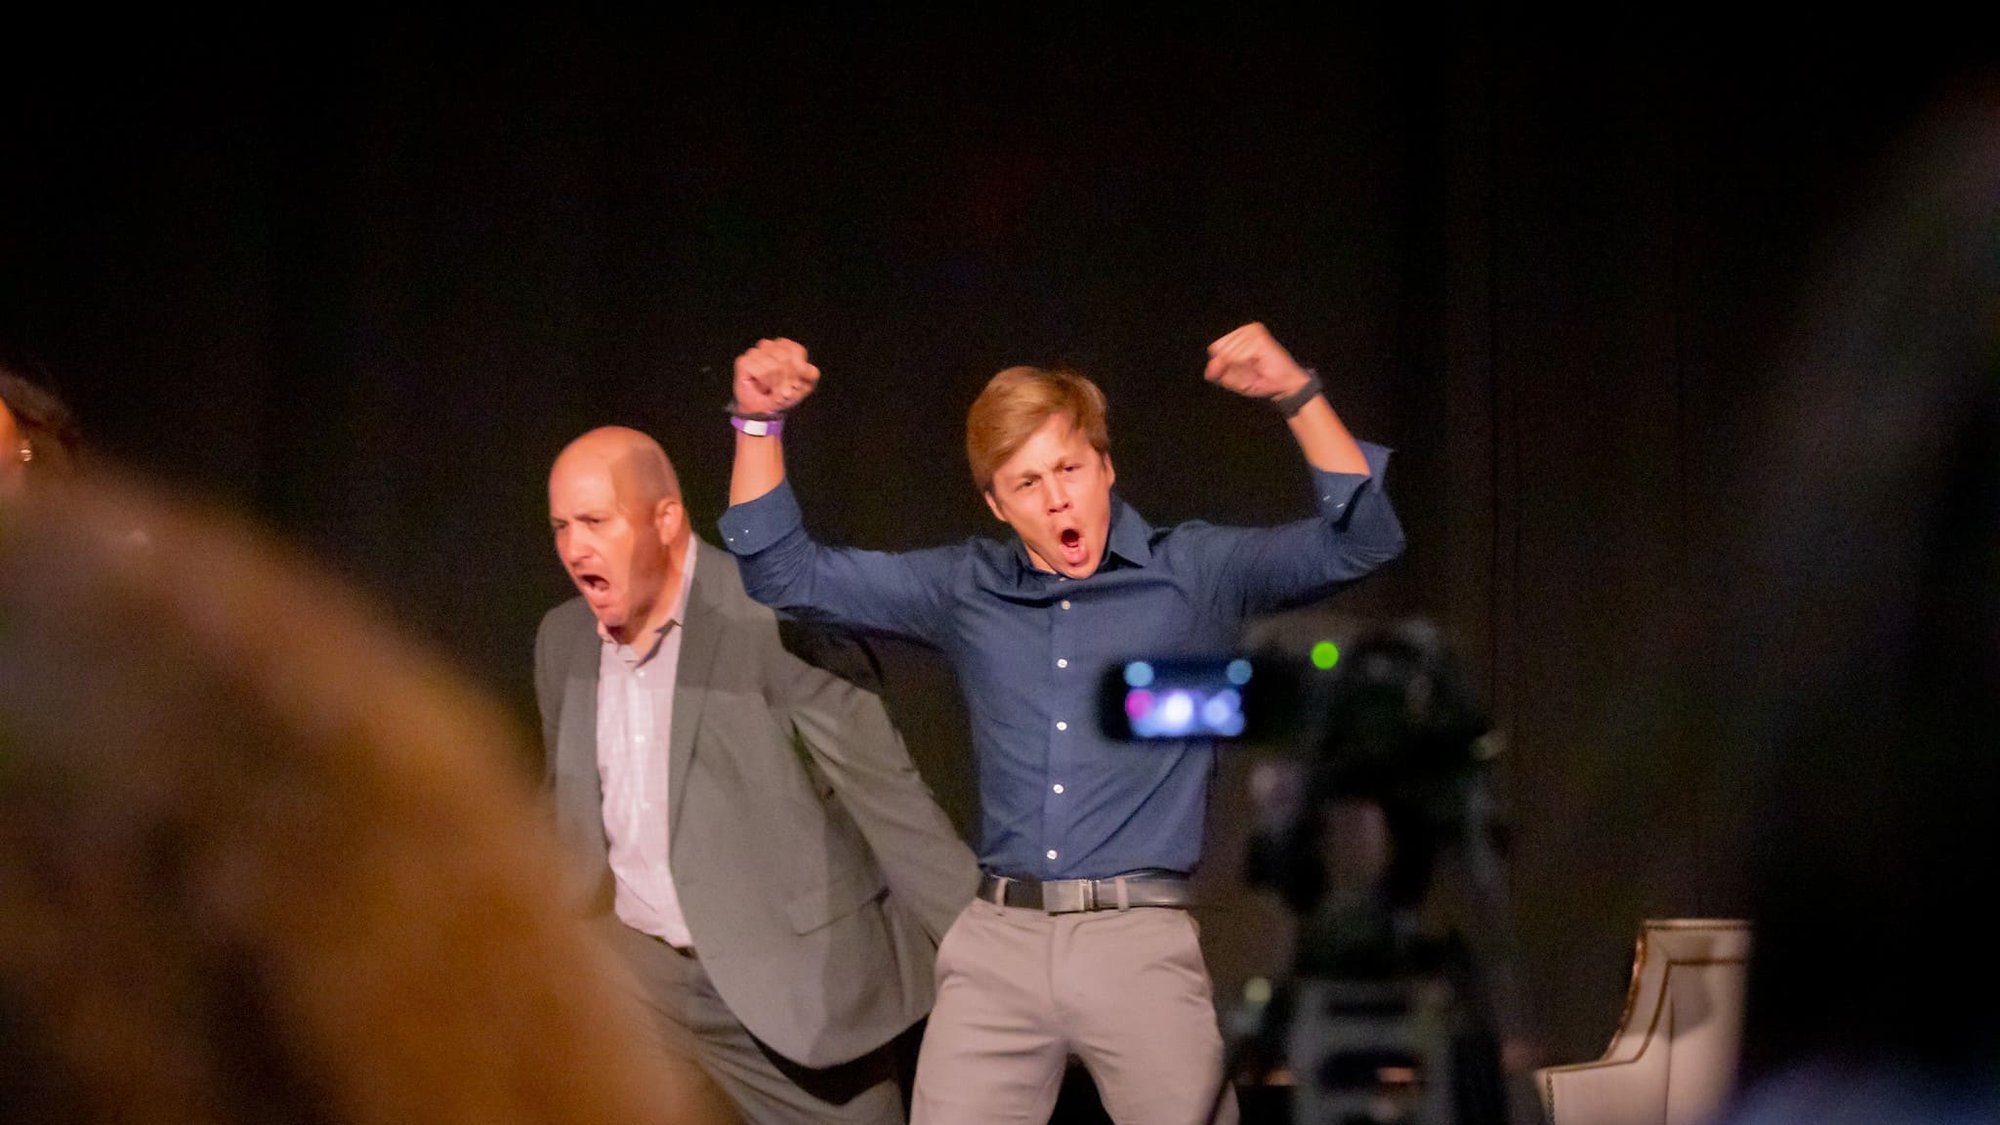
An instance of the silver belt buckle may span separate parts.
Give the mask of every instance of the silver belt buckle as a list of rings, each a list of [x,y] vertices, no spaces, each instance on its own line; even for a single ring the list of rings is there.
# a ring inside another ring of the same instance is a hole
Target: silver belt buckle
[[[1088,878],[1046,881],[1041,884],[1043,911],[1048,914],[1057,914],[1089,911],[1095,907],[1094,882]]]

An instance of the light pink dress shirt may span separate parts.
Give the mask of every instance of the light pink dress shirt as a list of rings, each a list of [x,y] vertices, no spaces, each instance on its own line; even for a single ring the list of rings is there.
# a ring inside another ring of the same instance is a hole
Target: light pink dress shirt
[[[693,945],[670,868],[668,809],[669,755],[674,688],[696,551],[687,550],[680,585],[669,620],[649,652],[641,653],[606,636],[600,626],[601,649],[597,706],[597,759],[603,799],[602,808],[610,865],[615,877],[614,912],[624,924],[684,949]]]

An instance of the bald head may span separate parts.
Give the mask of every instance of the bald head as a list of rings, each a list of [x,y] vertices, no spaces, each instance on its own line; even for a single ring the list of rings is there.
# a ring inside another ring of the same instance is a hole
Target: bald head
[[[691,535],[682,505],[679,481],[668,458],[656,441],[641,432],[623,427],[602,427],[573,440],[557,457],[549,477],[549,518],[560,560],[607,634],[624,643],[636,643],[665,624],[675,602]]]
[[[677,474],[663,449],[652,437],[638,430],[620,426],[607,426],[589,431],[572,441],[559,455],[552,470],[552,476],[565,471],[597,471],[606,473],[618,491],[621,501],[646,507],[665,499],[680,501],[681,495]]]

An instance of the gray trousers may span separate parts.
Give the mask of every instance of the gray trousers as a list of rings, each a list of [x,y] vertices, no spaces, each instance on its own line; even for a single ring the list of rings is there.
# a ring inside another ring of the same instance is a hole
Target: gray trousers
[[[696,956],[685,954],[657,939],[613,922],[607,924],[621,958],[632,972],[640,1001],[652,1016],[662,1049],[671,1057],[690,1059],[709,1075],[751,1125],[809,1125],[813,1123],[851,1123],[855,1125],[900,1125],[906,1119],[896,1063],[897,1041],[850,1062],[826,1069],[808,1068],[780,1056],[756,1039],[734,1016],[715,989]]]
[[[919,1054],[911,1120],[917,1125],[1000,1122],[1047,1123],[1070,1055],[1079,1057],[1097,1084],[1100,1102],[1114,1121],[1162,1125],[1237,1121],[1235,1093],[1225,1080],[1222,1043],[1195,922],[1184,909],[1139,908],[1056,915],[975,900],[962,912],[940,945],[937,961],[938,995]]]

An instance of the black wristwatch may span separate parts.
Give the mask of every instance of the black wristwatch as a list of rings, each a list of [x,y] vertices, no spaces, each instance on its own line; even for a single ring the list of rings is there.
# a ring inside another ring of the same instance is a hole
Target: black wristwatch
[[[1292,418],[1309,402],[1323,393],[1323,386],[1315,370],[1311,368],[1304,368],[1308,381],[1293,393],[1271,400],[1282,416],[1288,419]]]

